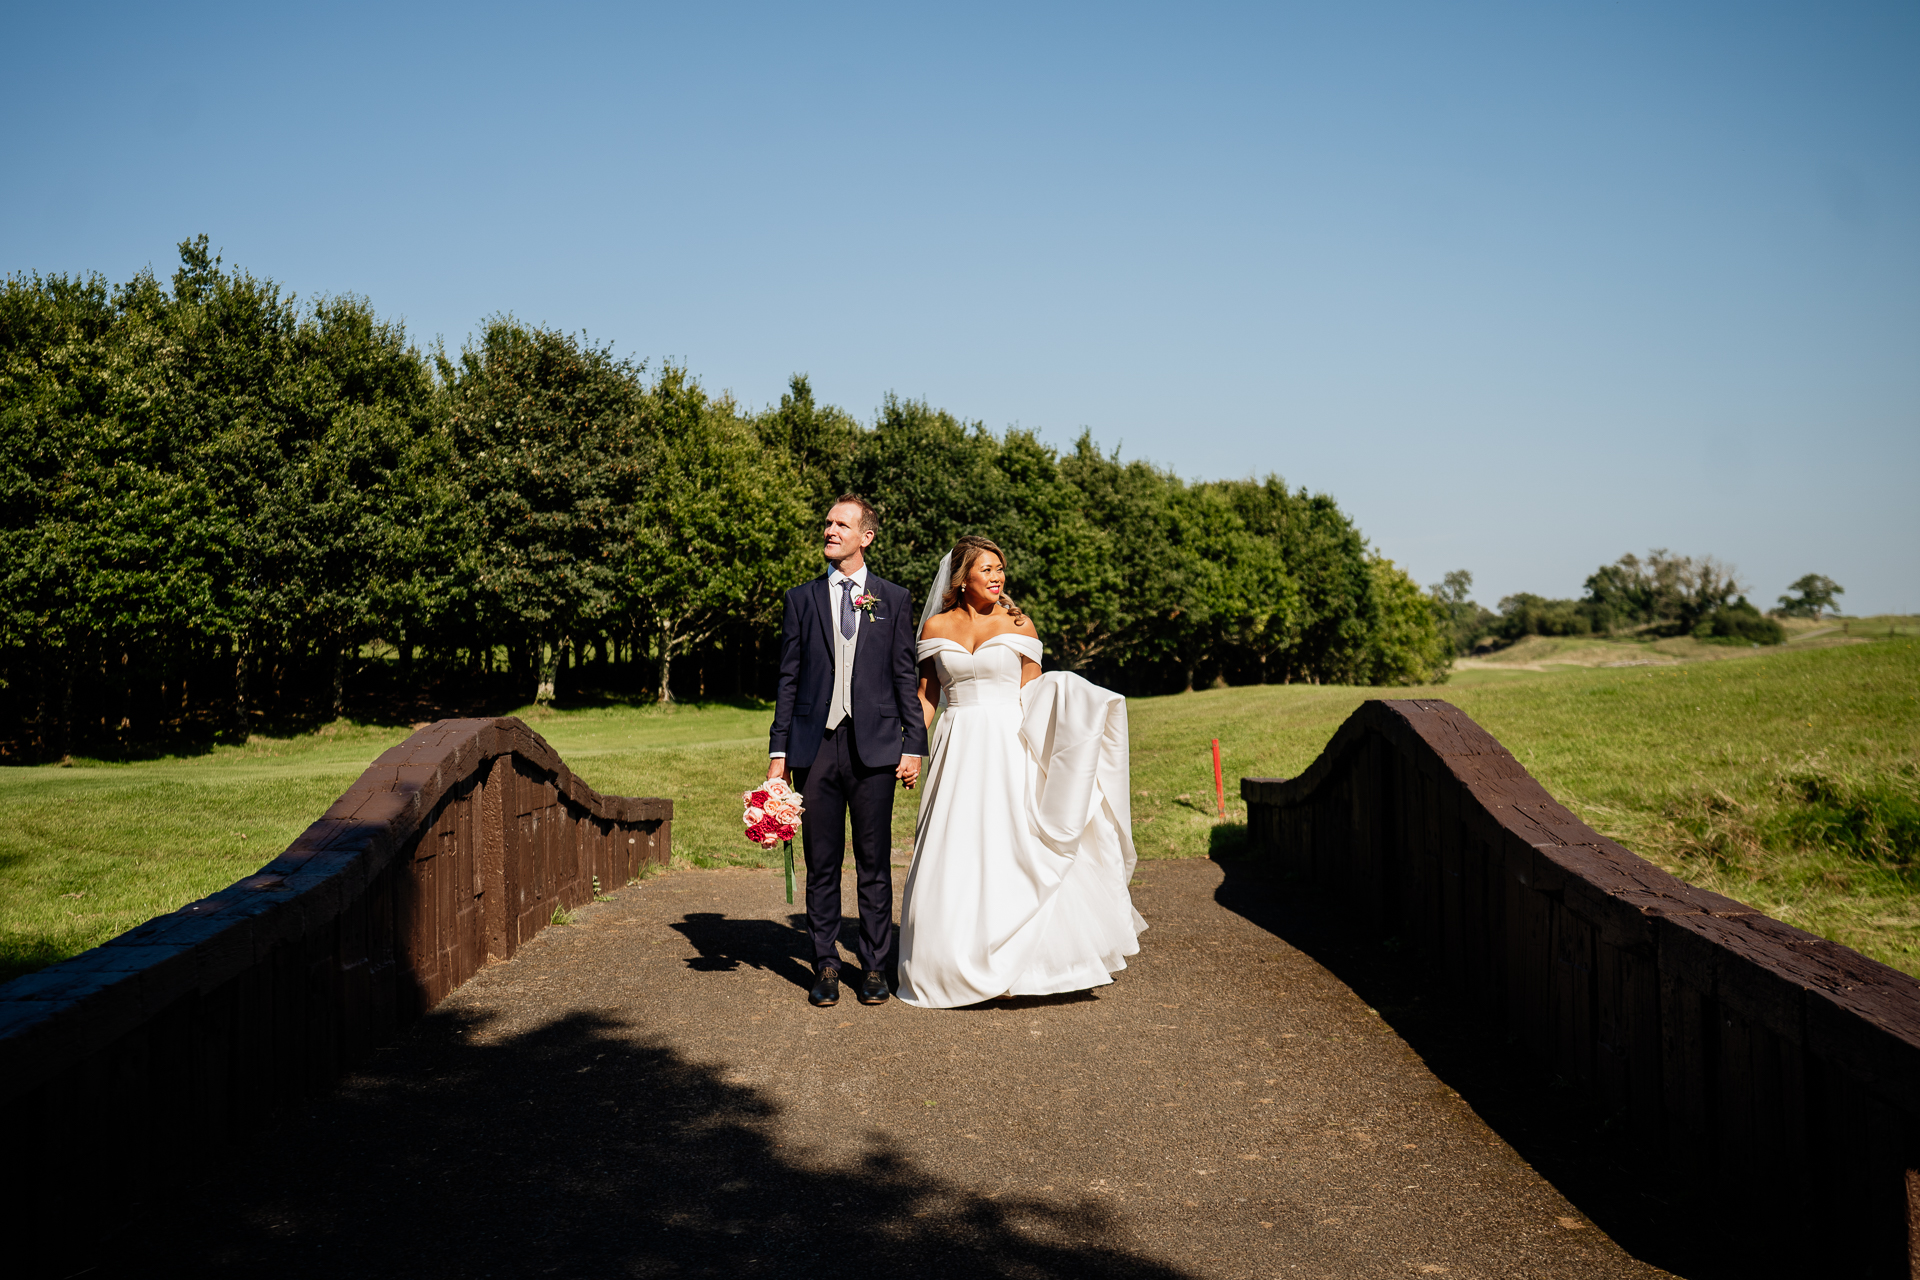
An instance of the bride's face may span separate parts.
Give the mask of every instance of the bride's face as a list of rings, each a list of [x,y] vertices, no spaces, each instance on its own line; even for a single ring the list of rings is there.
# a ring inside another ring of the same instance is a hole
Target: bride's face
[[[990,552],[984,552],[975,559],[967,574],[965,585],[969,601],[976,609],[987,610],[997,605],[1004,589],[1005,573],[1001,560]]]

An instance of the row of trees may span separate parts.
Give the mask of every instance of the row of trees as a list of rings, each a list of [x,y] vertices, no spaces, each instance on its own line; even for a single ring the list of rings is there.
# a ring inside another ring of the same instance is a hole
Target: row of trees
[[[521,703],[548,686],[563,700],[608,690],[659,697],[767,694],[783,589],[819,571],[816,525],[835,493],[855,488],[882,508],[875,569],[919,592],[959,532],[987,532],[1009,552],[1011,587],[1036,620],[1054,661],[1132,693],[1177,689],[1217,680],[1407,683],[1443,677],[1451,649],[1433,600],[1368,544],[1333,500],[1267,480],[1195,484],[1080,441],[1064,454],[1017,430],[1000,436],[920,402],[889,398],[871,425],[817,401],[799,376],[777,407],[750,413],[672,364],[656,371],[577,338],[496,316],[459,355],[418,349],[359,297],[300,303],[271,282],[223,266],[203,238],[185,243],[169,289],[147,272],[115,287],[98,277],[9,278],[0,298],[0,715],[13,729],[0,748],[15,759],[230,734],[339,714],[351,701],[378,698],[424,713],[473,702]]]
[[[1643,559],[1631,553],[1587,577],[1579,599],[1551,599],[1523,592],[1501,599],[1497,614],[1470,599],[1472,575],[1464,570],[1452,572],[1430,589],[1458,654],[1470,653],[1475,647],[1511,643],[1527,635],[1558,636],[1610,635],[1632,631],[1667,636],[1687,635],[1732,643],[1783,643],[1786,630],[1747,601],[1735,570],[1711,556],[1694,558],[1655,548]],[[1821,575],[1807,575],[1793,584],[1775,612],[1785,617],[1818,617],[1844,589]]]

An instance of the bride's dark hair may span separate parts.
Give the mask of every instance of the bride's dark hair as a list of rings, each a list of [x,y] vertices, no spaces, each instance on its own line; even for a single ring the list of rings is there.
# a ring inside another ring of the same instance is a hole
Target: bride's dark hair
[[[965,598],[965,584],[973,566],[983,553],[990,553],[998,559],[1004,569],[1007,563],[1005,555],[997,545],[984,537],[969,534],[960,536],[950,553],[949,564],[951,576],[949,585],[941,600],[939,612],[944,612],[958,607]],[[1009,615],[1017,621],[1025,616],[1004,590],[997,603],[1005,607]]]

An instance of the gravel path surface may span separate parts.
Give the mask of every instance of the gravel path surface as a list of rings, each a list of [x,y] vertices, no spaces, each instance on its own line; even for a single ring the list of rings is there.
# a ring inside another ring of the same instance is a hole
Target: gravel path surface
[[[1222,901],[1222,869],[1208,861],[1142,863],[1134,894],[1150,925],[1134,965],[1098,992],[930,1013],[901,1005],[808,1007],[803,922],[772,872],[677,871],[629,888],[480,973],[402,1041],[334,1092],[248,1144],[223,1176],[128,1234],[104,1274],[149,1272],[164,1258],[212,1275],[463,1276],[730,1276],[1551,1277],[1666,1275],[1626,1253],[1540,1176],[1355,993],[1304,953]]]

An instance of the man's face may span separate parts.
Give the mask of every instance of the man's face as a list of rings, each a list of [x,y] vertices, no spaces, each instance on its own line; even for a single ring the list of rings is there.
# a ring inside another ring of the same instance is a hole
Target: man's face
[[[862,528],[862,510],[857,504],[843,503],[831,507],[826,518],[823,539],[823,554],[825,559],[836,563],[858,552],[862,552],[873,540],[874,532]]]

